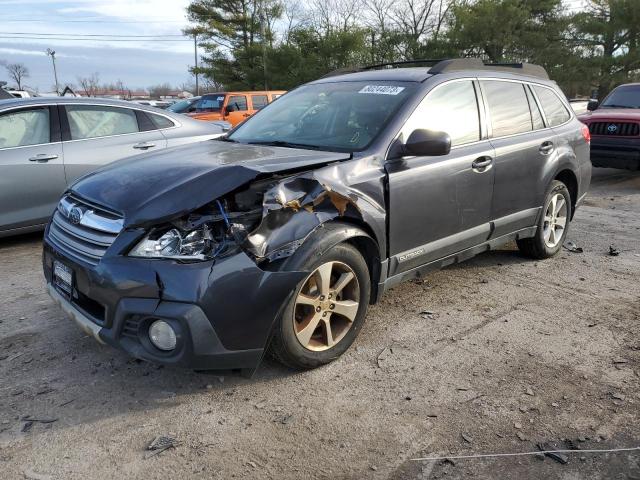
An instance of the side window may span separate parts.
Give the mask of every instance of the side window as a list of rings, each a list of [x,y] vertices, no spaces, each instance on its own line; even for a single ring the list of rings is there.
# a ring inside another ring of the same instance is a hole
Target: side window
[[[161,115],[153,114],[147,112],[147,114],[151,119],[156,128],[161,129],[170,128],[175,126],[174,122],[167,118]]]
[[[564,104],[558,97],[554,91],[547,88],[534,86],[535,93],[540,101],[541,105],[546,117],[547,121],[551,127],[559,125],[569,120],[571,116]]]
[[[524,85],[520,83],[490,80],[492,81],[482,81],[483,90],[486,96],[492,128],[492,135],[494,138],[526,132],[532,130],[532,120]]]
[[[227,111],[231,112],[234,111],[247,111],[247,100],[245,96],[230,96],[227,106]]]
[[[426,96],[403,127],[402,136],[405,141],[412,132],[417,129],[427,129],[446,132],[451,136],[452,146],[460,145],[480,140],[480,128],[479,115],[476,95],[473,83],[469,81],[458,81],[440,86]]]
[[[7,148],[42,144],[50,143],[50,120],[49,109],[45,107],[5,113],[0,116],[0,148]]]
[[[105,106],[81,105],[65,105],[70,128],[71,140],[85,139],[138,132],[139,130],[135,112],[131,109]]]
[[[266,106],[268,103],[267,95],[252,95],[251,97],[252,101],[252,105],[254,110],[259,110]]]
[[[534,98],[532,93],[528,87],[525,87],[531,113],[533,126],[533,130],[544,129],[544,122],[538,104]]]

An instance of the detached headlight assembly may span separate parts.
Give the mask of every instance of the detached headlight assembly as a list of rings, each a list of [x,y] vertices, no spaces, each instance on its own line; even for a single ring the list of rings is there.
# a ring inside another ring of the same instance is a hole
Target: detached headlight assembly
[[[213,257],[220,251],[222,246],[213,240],[210,229],[205,224],[197,229],[186,232],[182,232],[175,228],[167,231],[159,237],[153,233],[149,234],[132,249],[128,255],[133,257],[154,258],[169,258],[187,260],[205,260]]]

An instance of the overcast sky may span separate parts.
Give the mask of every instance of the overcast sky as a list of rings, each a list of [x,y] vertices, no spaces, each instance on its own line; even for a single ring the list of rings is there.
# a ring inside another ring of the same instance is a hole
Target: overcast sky
[[[101,82],[111,83],[121,79],[128,88],[145,87],[166,82],[176,86],[194,80],[187,70],[194,62],[193,42],[185,41],[160,42],[142,39],[134,42],[107,41],[93,38],[81,41],[68,41],[56,39],[39,40],[20,38],[28,35],[17,34],[55,34],[158,35],[170,40],[186,40],[177,36],[186,25],[185,7],[189,4],[189,0],[86,0],[66,1],[44,0],[0,0],[0,61],[25,63],[30,72],[30,78],[26,79],[27,86],[50,92],[54,83],[51,59],[44,53],[48,47],[55,50],[59,81],[61,85],[77,82],[78,75],[88,76],[95,72],[99,72]],[[8,80],[3,67],[0,71],[0,80]]]
[[[143,88],[167,82],[175,86],[190,82],[194,79],[187,71],[194,61],[193,43],[186,38],[178,36],[187,24],[185,10],[190,0],[0,0],[0,61],[11,63],[24,63],[31,73],[25,84],[42,92],[55,90],[51,60],[45,53],[47,47],[55,50],[60,86],[70,83],[78,84],[77,77],[99,72],[101,83],[113,83],[120,79],[127,88]],[[86,35],[156,35],[167,41],[152,41],[142,38],[134,42],[88,38],[81,41],[74,41],[46,38],[47,34]],[[574,12],[585,0],[565,0],[565,4]],[[0,80],[8,80],[4,68],[0,68]],[[26,38],[35,34],[46,39],[37,40]]]

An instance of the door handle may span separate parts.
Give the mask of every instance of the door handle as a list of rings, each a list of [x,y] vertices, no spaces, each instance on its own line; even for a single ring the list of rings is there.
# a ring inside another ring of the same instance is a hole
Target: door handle
[[[244,116],[242,117],[248,117],[251,115],[247,113],[242,115]]]
[[[139,143],[133,146],[134,149],[137,149],[144,150],[152,148],[156,146],[154,143],[144,142],[140,143]]]
[[[544,155],[547,155],[553,152],[554,148],[555,148],[553,142],[549,141],[546,141],[541,144],[539,148],[539,152]]]
[[[472,164],[472,168],[476,171],[480,173],[484,172],[488,170],[488,167],[490,167],[493,161],[492,157],[487,156],[483,156],[474,160]]]
[[[34,156],[29,158],[29,161],[41,163],[45,163],[51,160],[57,159],[59,155],[53,154],[38,154]]]

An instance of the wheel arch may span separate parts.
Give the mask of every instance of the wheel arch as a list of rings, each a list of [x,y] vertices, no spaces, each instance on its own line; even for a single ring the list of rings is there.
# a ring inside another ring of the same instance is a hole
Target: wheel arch
[[[570,195],[571,199],[571,219],[572,219],[576,208],[578,193],[578,180],[576,174],[572,170],[568,168],[564,168],[557,172],[553,179],[560,181],[566,185]]]
[[[379,245],[371,228],[365,223],[352,218],[342,218],[329,220],[321,224],[312,231],[298,248],[296,252],[302,255],[310,253],[302,250],[313,250],[313,255],[320,256],[333,247],[341,243],[348,243],[358,250],[363,257],[369,269],[371,288],[370,304],[374,304],[378,296],[378,284],[381,273],[381,259]],[[288,269],[293,265],[294,254],[281,262],[280,269]]]

